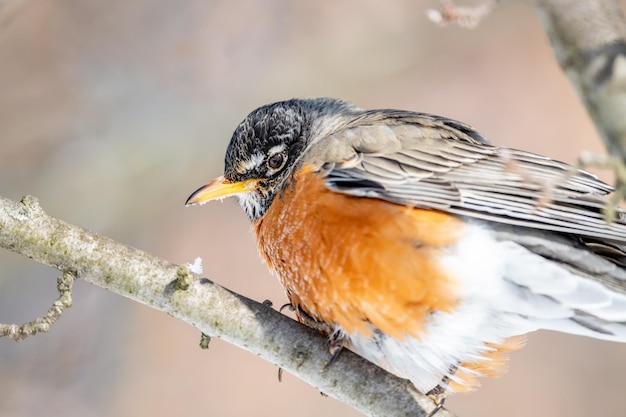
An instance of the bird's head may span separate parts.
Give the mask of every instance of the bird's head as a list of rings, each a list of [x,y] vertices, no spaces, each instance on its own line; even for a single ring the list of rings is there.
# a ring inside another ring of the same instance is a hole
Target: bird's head
[[[263,106],[250,113],[236,128],[226,151],[224,175],[219,177],[196,190],[188,199],[186,204],[190,205],[233,196],[237,196],[242,207],[252,221],[256,220],[266,212],[276,195],[281,191],[294,171],[301,163],[302,156],[322,128],[317,122],[327,114],[327,119],[332,120],[331,113],[341,114],[340,110],[353,107],[346,102],[332,99],[292,99]]]

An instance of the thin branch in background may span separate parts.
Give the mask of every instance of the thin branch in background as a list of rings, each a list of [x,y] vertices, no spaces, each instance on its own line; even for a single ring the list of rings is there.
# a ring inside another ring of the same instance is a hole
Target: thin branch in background
[[[59,297],[53,304],[45,315],[27,323],[21,325],[0,323],[0,337],[8,337],[16,341],[20,341],[35,334],[49,331],[52,326],[63,313],[65,309],[72,306],[72,289],[75,278],[70,272],[65,272],[57,281],[57,289],[59,293]]]
[[[626,20],[620,4],[617,0],[590,1],[568,0],[535,0],[534,2],[542,23],[552,45],[556,59],[573,84],[593,121],[610,155],[626,163]]]
[[[456,24],[461,27],[469,29],[475,28],[483,19],[492,12],[499,0],[486,0],[475,6],[456,6],[452,0],[441,0],[441,9],[428,9],[426,13],[428,18],[433,22],[441,26],[445,26],[449,24]]]
[[[608,169],[612,170],[615,176],[615,190],[608,201],[603,210],[606,221],[610,223],[615,220],[617,213],[616,208],[626,197],[626,166],[620,158],[608,155],[600,155],[585,151],[580,153],[576,168],[585,169],[592,167]]]

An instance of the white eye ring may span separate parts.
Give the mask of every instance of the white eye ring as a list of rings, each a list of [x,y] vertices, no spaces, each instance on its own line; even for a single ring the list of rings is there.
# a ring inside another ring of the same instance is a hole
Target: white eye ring
[[[267,167],[273,172],[278,171],[284,167],[287,161],[287,155],[283,152],[278,152],[269,156],[267,160]]]

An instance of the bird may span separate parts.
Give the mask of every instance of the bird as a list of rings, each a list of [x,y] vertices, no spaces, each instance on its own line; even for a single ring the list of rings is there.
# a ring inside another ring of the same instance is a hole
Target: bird
[[[613,219],[606,219],[612,187],[581,168],[530,152],[493,145],[471,125],[428,113],[389,109],[364,110],[346,101],[330,98],[303,98],[276,102],[255,109],[236,127],[226,151],[224,174],[193,192],[186,202],[188,206],[235,195],[252,225],[261,257],[279,280],[300,321],[327,334],[335,351],[347,348],[397,376],[410,380],[416,389],[432,397],[440,405],[450,393],[472,391],[480,385],[479,377],[498,377],[506,371],[509,353],[523,347],[528,333],[542,329],[626,343],[626,211],[612,206]]]

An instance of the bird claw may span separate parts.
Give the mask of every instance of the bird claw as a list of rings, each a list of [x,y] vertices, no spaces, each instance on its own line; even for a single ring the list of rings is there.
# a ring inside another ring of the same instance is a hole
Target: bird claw
[[[281,306],[278,311],[281,313],[286,308],[288,308],[290,312],[291,311],[295,311],[295,308],[292,303],[286,303]]]
[[[428,417],[434,417],[443,407],[447,398],[446,389],[439,385],[425,394],[431,398],[435,405],[435,407],[428,415]]]
[[[322,369],[326,369],[332,365],[338,358],[341,352],[344,348],[341,338],[337,336],[333,336],[330,343],[329,350],[330,355],[331,353],[331,357]]]

